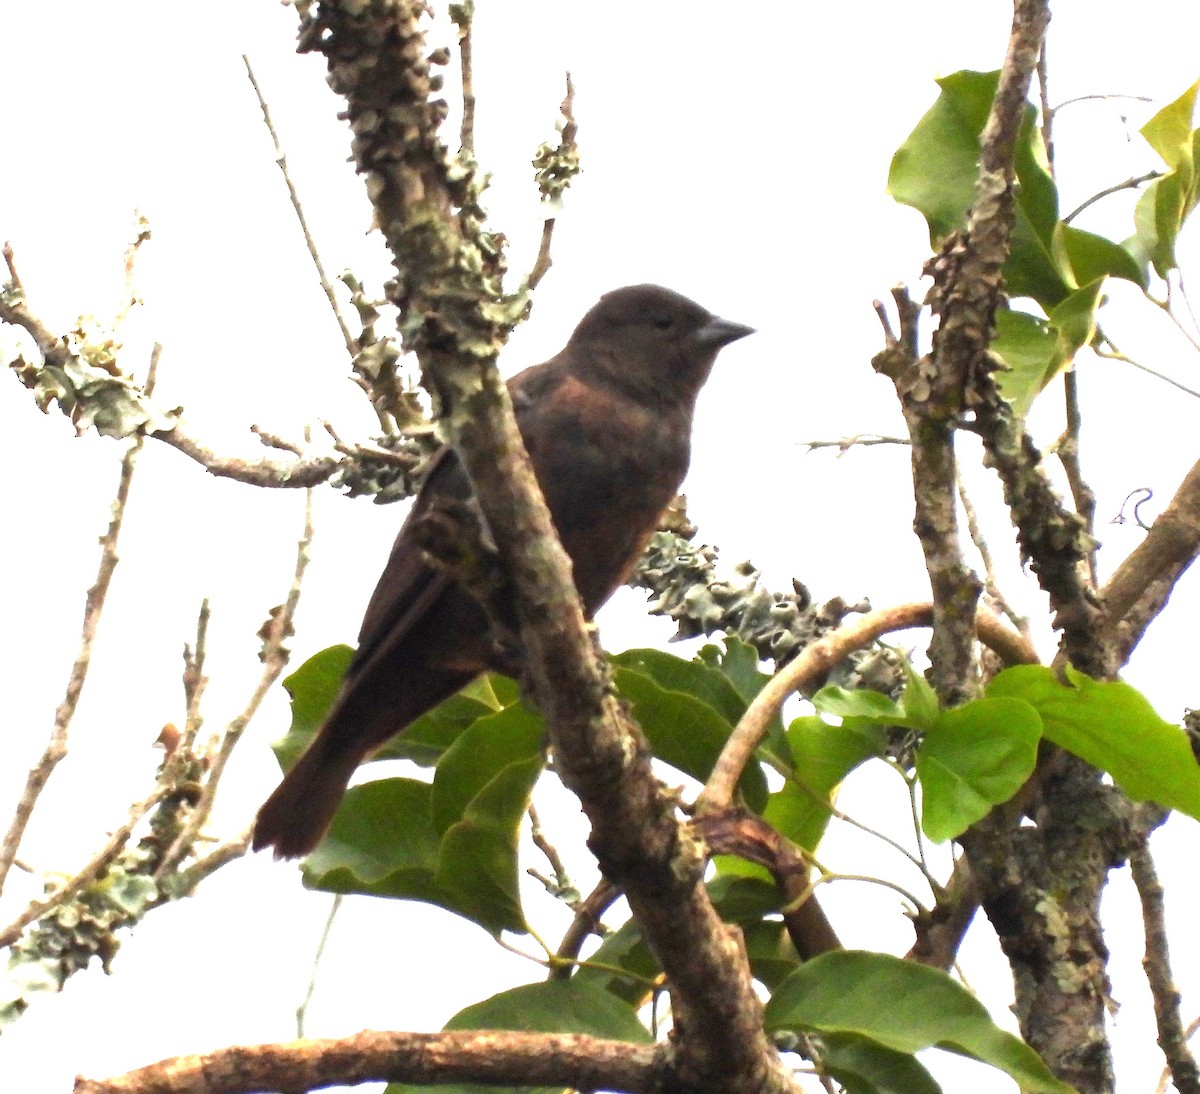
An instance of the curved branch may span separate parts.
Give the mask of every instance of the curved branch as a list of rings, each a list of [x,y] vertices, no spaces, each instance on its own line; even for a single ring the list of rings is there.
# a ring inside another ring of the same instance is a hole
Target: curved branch
[[[770,680],[757,695],[730,736],[697,803],[699,814],[727,809],[731,805],[734,791],[745,767],[783,703],[793,692],[814,690],[829,672],[850,653],[891,632],[933,625],[934,607],[930,602],[918,602],[867,613],[809,646]],[[975,626],[978,637],[1008,664],[1034,664],[1039,660],[1032,645],[990,613],[980,611],[976,617]]]

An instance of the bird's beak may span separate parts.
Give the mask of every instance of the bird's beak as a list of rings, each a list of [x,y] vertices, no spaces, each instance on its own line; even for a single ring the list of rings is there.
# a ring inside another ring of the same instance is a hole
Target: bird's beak
[[[712,317],[694,333],[693,337],[697,343],[708,348],[719,349],[735,341],[755,332],[755,328],[716,317]]]

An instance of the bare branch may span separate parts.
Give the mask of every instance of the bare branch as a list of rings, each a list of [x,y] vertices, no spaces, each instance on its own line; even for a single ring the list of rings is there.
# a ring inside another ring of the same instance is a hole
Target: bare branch
[[[1132,177],[1103,189],[1086,199],[1062,218],[1063,222],[1069,224],[1085,210],[1105,197],[1124,190],[1137,188],[1162,176],[1162,172],[1156,171],[1151,171],[1142,175]]]
[[[575,917],[562,939],[551,963],[550,979],[568,979],[573,971],[582,945],[589,935],[600,932],[601,918],[605,912],[621,895],[619,888],[602,878],[594,890],[575,908]]]
[[[1158,1042],[1166,1058],[1177,1094],[1200,1094],[1200,1070],[1187,1042],[1180,1015],[1181,996],[1172,976],[1165,917],[1164,894],[1148,845],[1144,842],[1130,856],[1130,867],[1142,906],[1146,946],[1143,966],[1152,995],[1158,1031]]]
[[[145,439],[138,435],[129,444],[122,458],[119,479],[108,528],[100,541],[101,553],[96,579],[86,595],[79,648],[69,676],[65,694],[55,713],[54,724],[42,756],[29,774],[11,822],[0,847],[0,891],[2,889],[37,801],[56,766],[67,754],[69,728],[75,713],[89,670],[93,645],[113,574],[118,562],[117,549],[137,460]],[[152,388],[154,372],[161,348],[156,345],[152,357],[149,384]],[[13,284],[20,284],[11,262],[11,251],[6,248]]]
[[[544,219],[539,250],[533,266],[524,281],[524,288],[529,292],[538,285],[552,265],[551,252],[552,239],[563,194],[581,168],[577,143],[577,126],[574,115],[574,87],[571,76],[566,73],[566,94],[560,106],[560,117],[556,127],[560,135],[557,145],[542,144],[534,159],[535,177],[545,203],[552,212]]]
[[[343,316],[330,280],[327,275],[316,244],[311,234],[298,193],[290,175],[286,156],[273,123],[268,105],[257,80],[248,57],[243,54],[242,58],[274,147],[276,159],[287,187],[290,201],[302,231],[306,246],[318,275],[320,286],[326,297],[342,335],[348,352],[352,357],[357,351],[357,347]]]
[[[188,819],[155,871],[155,880],[160,882],[170,874],[192,848],[198,834],[208,818],[223,771],[242,734],[288,662],[289,652],[283,644],[293,632],[293,621],[309,559],[314,528],[313,523],[312,490],[306,492],[303,532],[298,542],[293,578],[284,604],[272,610],[268,620],[260,632],[263,642],[260,658],[264,666],[258,682],[244,710],[229,723],[221,740],[218,750],[209,763],[201,794]]]
[[[1102,331],[1097,332],[1097,344],[1093,346],[1094,352],[1102,358],[1120,361],[1133,367],[1169,384],[1179,390],[1193,397],[1200,398],[1200,392],[1163,373],[1156,370],[1128,356],[1119,350],[1107,335]],[[1102,345],[1108,345],[1108,350],[1104,349]]]
[[[305,1037],[305,1025],[308,1008],[315,993],[317,974],[334,922],[343,902],[343,893],[338,893],[334,897],[313,958],[311,973],[304,997],[296,1010],[296,1036],[301,1039]]]
[[[132,807],[126,821],[113,832],[105,843],[87,863],[43,900],[32,902],[19,917],[0,931],[0,948],[10,947],[19,939],[24,929],[76,895],[98,878],[125,847],[135,826],[173,788],[165,781],[160,781],[150,796]]]
[[[472,37],[474,10],[474,0],[459,0],[449,6],[450,16],[458,30],[461,82],[462,116],[460,128],[460,147],[464,152],[474,153],[474,134],[476,103],[473,81],[473,64]]]
[[[1137,645],[1149,624],[1165,604],[1172,588],[1200,554],[1200,464],[1199,460],[1188,472],[1166,508],[1154,521],[1142,543],[1124,560],[1102,590],[1105,613],[1106,638],[1115,644],[1122,664]]]
[[[203,1055],[177,1057],[106,1080],[77,1079],[73,1094],[138,1094],[169,1090],[174,1094],[250,1094],[266,1090],[284,1090],[297,1094],[327,1086],[377,1081],[420,1084],[460,1082],[496,1085],[532,1084],[590,1090],[603,1089],[641,1094],[660,1089],[666,1045],[645,1046],[575,1034],[475,1031],[426,1034],[365,1031],[346,1038],[305,1040],[288,1043],[239,1046]]]

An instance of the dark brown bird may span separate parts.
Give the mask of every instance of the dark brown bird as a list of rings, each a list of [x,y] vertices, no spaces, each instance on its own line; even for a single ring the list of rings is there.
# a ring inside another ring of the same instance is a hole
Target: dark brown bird
[[[720,319],[681,295],[651,284],[610,291],[587,313],[560,354],[508,381],[518,425],[562,543],[572,561],[575,580],[586,614],[590,617],[625,580],[688,469],[694,403],[720,348],[753,332],[752,328]],[[502,669],[484,610],[471,594],[427,560],[411,529],[435,503],[470,498],[470,484],[454,452],[445,448],[437,454],[367,608],[359,636],[359,646],[334,705],[313,742],[258,812],[253,848],[273,847],[276,857],[294,857],[311,851],[325,832],[355,768],[371,752],[487,669]]]

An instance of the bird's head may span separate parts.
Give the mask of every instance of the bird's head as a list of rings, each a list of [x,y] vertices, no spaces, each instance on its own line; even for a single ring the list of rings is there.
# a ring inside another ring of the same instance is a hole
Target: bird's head
[[[637,392],[640,396],[673,403],[692,403],[708,376],[720,348],[753,332],[751,327],[721,319],[688,298],[658,285],[627,286],[607,293],[585,314],[567,345],[581,372],[614,386]]]

